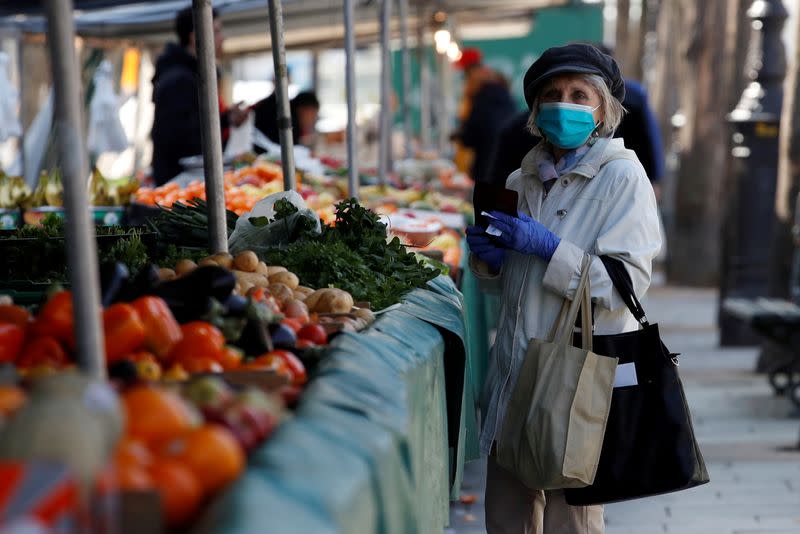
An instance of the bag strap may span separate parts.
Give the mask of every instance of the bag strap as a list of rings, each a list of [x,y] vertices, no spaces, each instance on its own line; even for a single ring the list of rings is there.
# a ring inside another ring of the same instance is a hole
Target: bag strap
[[[631,278],[622,261],[618,259],[603,255],[600,258],[604,265],[614,286],[626,305],[638,322],[644,326],[649,325],[645,312],[641,304],[635,295]]]
[[[573,330],[579,311],[582,315],[582,344],[585,349],[592,350],[592,339],[590,293],[590,285],[589,276],[591,261],[591,256],[585,253],[581,267],[581,277],[572,301],[565,299],[557,320],[552,329],[550,339],[557,344],[567,345],[571,344]]]

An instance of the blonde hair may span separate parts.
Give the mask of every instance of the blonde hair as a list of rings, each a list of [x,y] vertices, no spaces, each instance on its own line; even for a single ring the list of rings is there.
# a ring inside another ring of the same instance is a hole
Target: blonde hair
[[[593,87],[598,94],[601,100],[601,108],[603,116],[603,120],[596,134],[602,137],[607,137],[612,135],[619,126],[626,111],[619,100],[613,96],[603,78],[598,75],[592,74],[583,74],[577,73],[578,77]],[[532,107],[532,111],[527,123],[527,129],[534,135],[540,137],[544,137],[536,125],[536,118],[539,107],[539,101],[541,89],[534,99]]]

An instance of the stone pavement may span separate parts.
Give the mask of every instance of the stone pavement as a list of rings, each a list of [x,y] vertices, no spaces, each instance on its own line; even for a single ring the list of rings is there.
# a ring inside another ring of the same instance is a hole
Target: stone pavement
[[[716,326],[717,294],[711,290],[664,287],[654,287],[644,305],[651,321],[658,322],[665,342],[672,351],[681,353],[680,370],[699,442],[710,474],[711,482],[701,487],[667,495],[605,506],[606,534],[779,534],[800,533],[800,421],[792,417],[793,409],[787,398],[774,396],[764,376],[753,373],[758,352],[756,348],[719,348]],[[462,496],[477,496],[475,504],[456,503],[451,508],[451,526],[445,534],[475,534],[484,532],[483,511],[484,462],[473,462],[466,467]]]

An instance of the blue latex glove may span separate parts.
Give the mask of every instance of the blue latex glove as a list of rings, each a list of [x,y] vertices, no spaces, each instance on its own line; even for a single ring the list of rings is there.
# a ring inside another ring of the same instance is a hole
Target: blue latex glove
[[[519,217],[514,217],[498,211],[493,211],[489,213],[497,219],[491,221],[492,225],[503,233],[496,239],[503,245],[511,249],[524,254],[533,254],[547,261],[551,259],[560,242],[560,238],[539,222],[524,214],[519,213]]]
[[[477,257],[489,265],[493,272],[499,272],[502,266],[506,253],[505,249],[496,246],[491,240],[490,236],[486,234],[484,229],[476,226],[470,226],[466,228],[466,238],[470,251]]]

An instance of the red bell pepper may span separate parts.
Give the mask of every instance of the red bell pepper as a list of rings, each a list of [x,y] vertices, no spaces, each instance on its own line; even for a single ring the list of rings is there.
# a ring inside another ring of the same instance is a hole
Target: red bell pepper
[[[32,327],[32,334],[35,336],[52,336],[72,350],[76,347],[75,339],[72,295],[70,291],[61,291],[54,294],[41,308]]]
[[[49,336],[41,336],[32,339],[26,344],[17,360],[17,366],[24,369],[28,369],[41,366],[50,366],[58,368],[68,365],[70,362],[68,355],[61,344],[55,337]]]
[[[172,362],[184,364],[194,359],[210,359],[218,362],[225,346],[225,339],[221,331],[213,325],[202,321],[193,321],[180,326],[184,338],[172,349],[169,357]]]
[[[32,319],[31,314],[24,307],[8,304],[6,305],[0,305],[0,323],[10,324],[14,324],[26,329]]]
[[[145,346],[160,359],[168,357],[172,350],[184,337],[180,326],[166,303],[161,297],[146,296],[133,301],[132,305],[138,313],[145,328]]]
[[[13,363],[19,356],[24,344],[25,338],[25,329],[17,324],[5,323],[0,323],[0,363]]]
[[[103,314],[103,319],[105,342],[106,362],[113,362],[124,358],[131,353],[140,349],[144,345],[146,334],[144,325],[135,308],[129,304],[119,303],[107,308]]]

